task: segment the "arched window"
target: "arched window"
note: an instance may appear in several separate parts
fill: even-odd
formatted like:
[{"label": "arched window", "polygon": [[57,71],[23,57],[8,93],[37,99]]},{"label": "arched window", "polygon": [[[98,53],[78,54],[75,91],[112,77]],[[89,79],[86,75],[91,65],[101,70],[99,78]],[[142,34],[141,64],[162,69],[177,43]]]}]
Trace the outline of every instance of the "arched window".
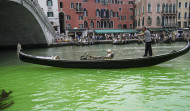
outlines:
[{"label": "arched window", "polygon": [[96,16],[99,17],[100,17],[100,12],[98,8],[96,11]]},{"label": "arched window", "polygon": [[144,16],[142,19],[142,26],[144,26]]},{"label": "arched window", "polygon": [[176,13],[176,7],[174,3],[173,8],[173,13]]},{"label": "arched window", "polygon": [[139,5],[139,16],[141,12],[141,7]]},{"label": "arched window", "polygon": [[109,10],[107,8],[106,13],[106,18],[109,18]]},{"label": "arched window", "polygon": [[187,19],[187,12],[185,12],[184,15],[184,19]]},{"label": "arched window", "polygon": [[101,21],[101,28],[104,28],[104,21]]},{"label": "arched window", "polygon": [[92,20],[90,23],[91,28],[94,28],[94,22]]},{"label": "arched window", "polygon": [[138,26],[140,26],[140,17],[138,21]]},{"label": "arched window", "polygon": [[107,26],[106,24],[107,28],[110,28],[110,25],[108,20],[107,22]]},{"label": "arched window", "polygon": [[47,0],[47,6],[53,6],[52,0]]},{"label": "arched window", "polygon": [[83,15],[86,16],[87,16],[87,12],[86,8],[84,8]]},{"label": "arched window", "polygon": [[165,18],[166,17],[162,16],[162,26],[164,26],[165,22]]},{"label": "arched window", "polygon": [[165,4],[163,4],[162,7],[162,13],[166,12],[165,11]]},{"label": "arched window", "polygon": [[105,20],[104,22],[104,28],[108,27],[107,26],[107,22]]},{"label": "arched window", "polygon": [[160,12],[160,4],[157,4],[157,12]]},{"label": "arched window", "polygon": [[151,12],[151,4],[149,2],[148,7],[148,12]]},{"label": "arched window", "polygon": [[84,28],[88,28],[88,22],[86,21],[84,21]]},{"label": "arched window", "polygon": [[166,4],[166,8],[165,13],[168,13],[168,4]]},{"label": "arched window", "polygon": [[161,25],[160,24],[160,17],[158,15],[156,21],[157,26]]},{"label": "arched window", "polygon": [[97,28],[100,28],[100,23],[101,22],[97,21]]},{"label": "arched window", "polygon": [[144,4],[142,7],[142,13],[144,13]]},{"label": "arched window", "polygon": [[166,19],[165,26],[168,26],[168,19],[169,19],[167,15],[166,17],[165,21]]},{"label": "arched window", "polygon": [[173,12],[172,9],[172,4],[170,4],[169,7],[169,13],[171,14]]},{"label": "arched window", "polygon": [[113,10],[111,10],[110,13],[110,17],[113,17],[114,13],[113,15]]},{"label": "arched window", "polygon": [[113,21],[111,21],[109,26],[111,27],[109,28],[113,28]]},{"label": "arched window", "polygon": [[150,27],[152,23],[152,20],[150,16],[149,16],[147,20],[147,23]]}]

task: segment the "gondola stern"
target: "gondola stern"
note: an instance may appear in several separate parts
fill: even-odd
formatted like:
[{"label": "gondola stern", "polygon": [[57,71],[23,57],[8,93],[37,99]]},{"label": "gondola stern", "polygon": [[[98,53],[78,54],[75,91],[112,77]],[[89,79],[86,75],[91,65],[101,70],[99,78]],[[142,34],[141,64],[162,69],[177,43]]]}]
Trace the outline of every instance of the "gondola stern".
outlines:
[{"label": "gondola stern", "polygon": [[17,46],[17,55],[20,60],[20,57],[19,56],[22,49],[22,47],[20,43],[18,43]]}]

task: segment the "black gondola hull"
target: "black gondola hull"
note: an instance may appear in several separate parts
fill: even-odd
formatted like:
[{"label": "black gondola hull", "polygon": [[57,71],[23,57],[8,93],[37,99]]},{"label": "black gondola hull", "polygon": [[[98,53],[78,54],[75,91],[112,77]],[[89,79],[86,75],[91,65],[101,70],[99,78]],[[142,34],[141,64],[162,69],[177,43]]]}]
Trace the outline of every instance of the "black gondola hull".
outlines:
[{"label": "black gondola hull", "polygon": [[34,56],[26,54],[20,51],[18,53],[19,59],[24,62],[32,63],[42,65],[58,67],[67,68],[79,68],[98,69],[112,69],[125,68],[144,67],[153,66],[170,60],[185,54],[189,51],[189,41],[186,46],[183,48],[177,51],[174,51],[170,53],[164,54],[158,56],[148,57],[143,57],[134,59],[130,59],[112,60],[66,60],[60,59],[61,60],[48,59],[44,58],[46,57],[38,56]]}]

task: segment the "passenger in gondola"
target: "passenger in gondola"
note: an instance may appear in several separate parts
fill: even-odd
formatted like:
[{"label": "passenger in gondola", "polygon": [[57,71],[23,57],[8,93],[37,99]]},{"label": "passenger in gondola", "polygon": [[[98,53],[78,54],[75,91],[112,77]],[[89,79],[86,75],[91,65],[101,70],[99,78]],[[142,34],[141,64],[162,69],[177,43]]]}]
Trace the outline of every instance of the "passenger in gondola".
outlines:
[{"label": "passenger in gondola", "polygon": [[114,55],[114,51],[113,53],[110,48],[109,50],[108,48],[107,52],[107,56],[103,56],[95,57],[90,56],[90,59],[98,59],[96,60],[104,59],[102,60],[107,59],[109,59],[107,60],[112,59],[113,59]]}]

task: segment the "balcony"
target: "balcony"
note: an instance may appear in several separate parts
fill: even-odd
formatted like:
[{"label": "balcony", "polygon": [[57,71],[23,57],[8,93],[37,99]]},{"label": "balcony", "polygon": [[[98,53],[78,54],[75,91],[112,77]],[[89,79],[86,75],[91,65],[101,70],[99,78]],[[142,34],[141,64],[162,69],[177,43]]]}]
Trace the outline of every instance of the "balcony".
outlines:
[{"label": "balcony", "polygon": [[162,15],[176,15],[176,11],[170,10],[168,11],[162,11]]},{"label": "balcony", "polygon": [[83,8],[76,8],[75,11],[77,13],[83,13]]},{"label": "balcony", "polygon": [[105,17],[101,17],[101,20],[110,20],[110,18]]}]

